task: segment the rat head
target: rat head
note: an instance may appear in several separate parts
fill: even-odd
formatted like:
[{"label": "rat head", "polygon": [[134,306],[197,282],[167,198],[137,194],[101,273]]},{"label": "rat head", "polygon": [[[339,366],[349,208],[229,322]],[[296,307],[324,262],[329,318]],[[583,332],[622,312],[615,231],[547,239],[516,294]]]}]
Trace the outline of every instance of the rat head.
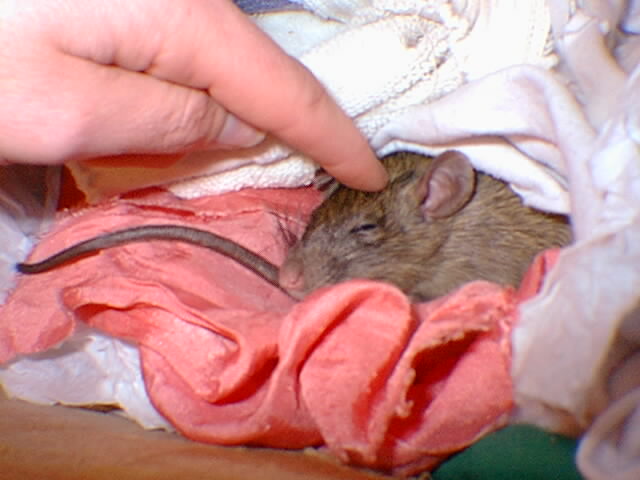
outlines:
[{"label": "rat head", "polygon": [[413,296],[412,288],[419,283],[419,278],[424,277],[425,263],[439,250],[450,234],[452,218],[472,197],[475,186],[475,173],[466,156],[457,151],[448,151],[434,158],[405,152],[387,156],[382,160],[389,173],[390,181],[384,191],[373,193],[357,191],[341,186],[315,211],[304,235],[292,249],[280,272],[280,284],[295,296],[302,297],[316,288],[354,278],[366,278],[388,282],[396,285],[408,295]]}]

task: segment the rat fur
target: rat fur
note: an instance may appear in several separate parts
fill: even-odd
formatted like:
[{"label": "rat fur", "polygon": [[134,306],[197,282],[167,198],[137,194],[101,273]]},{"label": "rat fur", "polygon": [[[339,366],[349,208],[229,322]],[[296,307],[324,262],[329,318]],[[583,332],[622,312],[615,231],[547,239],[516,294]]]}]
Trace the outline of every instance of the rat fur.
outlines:
[{"label": "rat fur", "polygon": [[465,155],[456,151],[448,151],[434,158],[407,152],[392,154],[382,160],[390,175],[389,185],[381,192],[372,193],[357,191],[341,186],[315,211],[303,237],[291,250],[286,261],[280,270],[280,285],[299,298],[322,286],[354,278],[366,278],[393,283],[415,301],[425,301],[441,296],[470,281],[482,279],[504,285],[518,285],[535,255],[545,249],[564,246],[571,241],[571,231],[566,217],[544,213],[523,205],[519,197],[503,182],[474,170]]}]

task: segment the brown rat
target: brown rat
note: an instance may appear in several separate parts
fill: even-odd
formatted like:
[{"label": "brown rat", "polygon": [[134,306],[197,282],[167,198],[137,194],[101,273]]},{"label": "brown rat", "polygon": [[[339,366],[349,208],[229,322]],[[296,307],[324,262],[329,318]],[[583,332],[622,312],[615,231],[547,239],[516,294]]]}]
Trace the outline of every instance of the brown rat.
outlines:
[{"label": "brown rat", "polygon": [[40,273],[99,250],[131,242],[158,239],[183,241],[215,250],[230,257],[298,299],[318,287],[353,278],[369,278],[395,284],[414,300],[426,300],[445,294],[469,281],[483,279],[502,284],[517,285],[535,255],[546,248],[566,245],[571,239],[571,233],[565,217],[543,213],[524,206],[506,184],[487,175],[476,173],[464,154],[450,150],[434,158],[405,152],[391,155],[382,160],[390,174],[390,183],[383,192],[371,193],[357,191],[341,186],[315,211],[303,237],[291,250],[280,271],[268,261],[231,241],[207,231],[175,225],[149,225],[108,233],[78,244],[36,264],[18,264],[17,269],[24,273]]},{"label": "brown rat", "polygon": [[354,278],[367,278],[389,282],[396,285],[415,301],[425,301],[445,294],[469,281],[483,279],[501,284],[518,285],[535,255],[544,249],[566,245],[572,238],[566,217],[543,213],[525,206],[506,184],[488,175],[475,172],[464,153],[449,151],[434,158],[411,153],[397,153],[382,159],[390,175],[390,182],[386,189],[377,193],[368,193],[340,187],[315,211],[303,237],[291,250],[286,261],[280,270],[280,285],[299,298],[318,287]]}]

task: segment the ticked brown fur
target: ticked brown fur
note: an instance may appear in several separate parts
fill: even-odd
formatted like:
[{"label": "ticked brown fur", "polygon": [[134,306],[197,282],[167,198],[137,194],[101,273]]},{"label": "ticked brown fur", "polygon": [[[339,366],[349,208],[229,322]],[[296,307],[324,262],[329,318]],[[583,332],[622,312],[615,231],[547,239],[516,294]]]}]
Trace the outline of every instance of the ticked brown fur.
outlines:
[{"label": "ticked brown fur", "polygon": [[[525,206],[506,184],[488,175],[457,166],[453,167],[454,175],[445,176],[444,184],[427,179],[432,163],[443,159],[403,152],[382,159],[391,177],[387,189],[377,193],[367,193],[340,186],[315,212],[303,238],[291,251],[280,272],[280,286],[301,296],[321,286],[355,278],[366,278],[385,281],[396,285],[415,301],[429,300],[447,293],[469,281],[482,279],[502,284],[517,285],[536,254],[547,248],[564,246],[571,241],[571,232],[566,217],[541,212]],[[468,197],[455,199],[454,213],[443,210],[424,210],[430,195],[436,195],[441,187],[446,194],[452,180],[461,183],[452,189],[468,189]],[[467,160],[460,152],[447,152],[441,155],[458,155]],[[468,173],[454,174],[457,169]]]}]

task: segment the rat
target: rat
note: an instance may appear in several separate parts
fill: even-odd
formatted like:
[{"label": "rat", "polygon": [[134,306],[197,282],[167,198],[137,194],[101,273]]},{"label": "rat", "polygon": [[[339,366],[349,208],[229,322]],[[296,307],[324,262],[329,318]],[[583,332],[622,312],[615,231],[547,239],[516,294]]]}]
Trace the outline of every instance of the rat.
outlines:
[{"label": "rat", "polygon": [[366,278],[388,282],[397,286],[414,301],[426,301],[446,294],[470,281],[485,280],[500,284],[517,286],[536,254],[548,248],[564,246],[571,241],[571,231],[567,217],[538,211],[526,206],[507,184],[489,175],[475,171],[466,155],[459,151],[449,150],[435,157],[406,152],[392,154],[382,159],[390,178],[388,186],[381,192],[362,192],[340,186],[314,212],[302,238],[290,251],[280,270],[280,285],[299,299],[321,286],[355,278]]},{"label": "rat", "polygon": [[130,242],[158,239],[183,241],[209,248],[229,256],[298,300],[319,287],[355,278],[366,278],[388,282],[397,286],[414,301],[426,301],[445,294],[470,281],[482,279],[505,285],[517,285],[536,254],[547,248],[564,246],[572,240],[567,217],[541,212],[523,205],[519,197],[502,181],[475,171],[464,153],[451,150],[434,157],[406,152],[394,153],[381,159],[389,173],[389,185],[381,192],[362,192],[338,185],[314,212],[303,236],[293,245],[283,265],[279,268],[258,255],[231,241],[207,231],[176,225],[147,225],[108,233],[80,243],[35,264],[17,264],[18,270],[24,273],[40,273],[99,250]]}]

